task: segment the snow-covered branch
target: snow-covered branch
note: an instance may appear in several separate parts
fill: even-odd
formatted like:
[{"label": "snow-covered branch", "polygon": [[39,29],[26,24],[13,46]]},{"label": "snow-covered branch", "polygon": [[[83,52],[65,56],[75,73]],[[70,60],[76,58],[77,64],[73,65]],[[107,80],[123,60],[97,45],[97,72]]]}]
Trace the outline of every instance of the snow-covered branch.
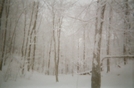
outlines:
[{"label": "snow-covered branch", "polygon": [[106,59],[107,59],[120,58],[132,58],[133,60],[134,56],[134,55],[105,55],[107,56],[103,56],[101,60],[102,62]]}]

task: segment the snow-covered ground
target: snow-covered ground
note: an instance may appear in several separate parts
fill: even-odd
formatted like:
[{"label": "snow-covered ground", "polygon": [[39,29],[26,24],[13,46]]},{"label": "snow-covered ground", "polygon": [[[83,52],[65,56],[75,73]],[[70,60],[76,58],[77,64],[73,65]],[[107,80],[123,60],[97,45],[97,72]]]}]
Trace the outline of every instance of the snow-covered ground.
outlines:
[{"label": "snow-covered ground", "polygon": [[[57,84],[55,81],[55,76],[49,76],[42,74],[37,73],[35,72],[32,74],[30,74],[24,78],[20,78],[15,81],[12,80],[14,79],[10,79],[6,82],[3,81],[2,72],[0,72],[0,88],[91,88],[91,75],[74,75],[76,76],[68,75],[59,75],[59,81]],[[107,74],[106,72],[102,72],[102,87],[100,88],[134,88],[134,62],[131,61],[125,66],[122,65],[121,68],[114,68],[114,66],[112,67],[111,72]]]}]

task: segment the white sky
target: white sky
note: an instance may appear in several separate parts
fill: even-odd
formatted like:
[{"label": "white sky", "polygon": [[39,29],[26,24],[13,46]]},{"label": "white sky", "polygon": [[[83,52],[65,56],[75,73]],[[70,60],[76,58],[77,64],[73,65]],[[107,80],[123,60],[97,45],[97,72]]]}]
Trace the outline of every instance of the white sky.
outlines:
[{"label": "white sky", "polygon": [[71,1],[77,1],[82,4],[84,4],[88,3],[90,3],[88,2],[92,0],[68,0]]}]

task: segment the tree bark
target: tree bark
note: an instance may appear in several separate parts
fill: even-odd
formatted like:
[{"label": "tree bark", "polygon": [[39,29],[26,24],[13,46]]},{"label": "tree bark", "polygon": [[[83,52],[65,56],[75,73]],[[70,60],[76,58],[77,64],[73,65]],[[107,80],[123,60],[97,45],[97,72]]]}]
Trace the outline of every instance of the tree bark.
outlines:
[{"label": "tree bark", "polygon": [[48,65],[48,72],[47,72],[49,76],[50,72],[49,74],[50,63],[51,55],[52,43],[52,38],[50,42],[50,47],[48,48],[50,48],[49,52],[49,56]]},{"label": "tree bark", "polygon": [[[124,30],[124,46],[123,46],[123,54],[126,55],[129,53],[129,50],[130,50],[128,46],[129,46],[129,39],[128,39],[129,37],[128,37],[128,30],[130,25],[127,22],[129,22],[129,17],[128,16],[129,16],[129,5],[128,5],[128,0],[125,0],[124,3],[125,3],[125,21],[124,20],[125,30]],[[127,64],[127,58],[124,58],[124,65],[126,65]],[[126,21],[128,21],[126,22]]]},{"label": "tree bark", "polygon": [[34,23],[33,29],[34,33],[34,43],[33,56],[32,66],[32,70],[34,70],[34,64],[35,60],[36,48],[36,38],[37,40],[36,33],[36,28],[38,15],[39,2],[37,2],[36,11]]},{"label": "tree bark", "polygon": [[[28,63],[27,70],[30,71],[31,65],[31,46],[32,38],[33,30],[31,30],[31,28],[33,17],[34,9],[35,3],[33,2],[31,15],[29,28],[28,33],[27,41],[26,45],[28,45],[28,49],[27,52],[28,50],[28,59],[27,57]],[[29,46],[28,44],[29,42]],[[28,39],[28,37],[29,37],[29,38]],[[27,46],[26,48],[27,49]]]},{"label": "tree bark", "polygon": [[[4,39],[3,50],[3,55],[2,53],[4,61],[4,66],[6,63],[5,64],[6,61],[6,57],[4,57],[8,54],[6,52],[7,44],[7,40],[8,34],[7,36],[8,32],[7,29],[8,31],[8,25],[9,21],[8,23],[9,19],[8,21],[10,10],[10,0],[6,0],[5,2],[7,2],[5,3],[9,5],[5,5],[5,12],[6,10],[5,16],[6,16],[5,29]],[[11,30],[10,28],[9,30]]]},{"label": "tree bark", "polygon": [[[107,39],[108,37],[107,42],[107,55],[110,55],[110,40],[111,34],[110,36],[111,25],[112,13],[112,8],[110,6],[109,19],[109,25],[107,33]],[[107,62],[107,73],[110,72],[110,59],[108,57]]]},{"label": "tree bark", "polygon": [[[100,60],[100,56],[101,42],[102,33],[103,25],[104,22],[102,20],[104,19],[105,7],[106,5],[102,6],[101,8],[97,8],[98,10],[97,11],[97,15],[98,15],[96,19],[96,25],[95,34],[95,38],[94,42],[95,40],[94,45],[95,45],[94,48],[95,46],[93,53],[92,68],[91,84],[91,88],[100,88],[101,86],[101,71]],[[98,0],[97,4],[100,4],[99,1],[100,0]]]},{"label": "tree bark", "polygon": [[26,31],[26,21],[27,23],[26,17],[27,13],[25,9],[25,11],[24,24],[24,33],[22,45],[21,51],[22,53],[22,57],[23,63],[22,70],[22,74],[24,74],[24,69],[26,56],[24,48],[25,46],[26,48],[25,43]]},{"label": "tree bark", "polygon": [[[5,14],[6,18],[5,23],[5,29],[2,31],[4,31],[3,38],[3,44],[2,53],[2,57],[0,61],[0,70],[2,70],[2,66],[3,62],[5,66],[5,64],[6,58],[4,58],[6,53],[5,54],[6,48],[7,43],[6,45],[7,40],[6,42],[7,38],[7,31],[8,19],[9,15],[10,3],[10,1],[6,0],[8,1],[4,0],[2,2],[2,4],[0,8],[0,30],[1,28],[1,23],[2,19],[1,21],[2,17],[2,13],[4,9],[4,5],[5,7],[5,11],[6,13]],[[7,5],[5,6],[5,3],[8,3],[9,5]]]},{"label": "tree bark", "polygon": [[1,31],[1,27],[2,17],[3,12],[5,1],[5,0],[0,1],[2,2],[0,6],[0,29]]},{"label": "tree bark", "polygon": [[85,41],[86,43],[85,36],[86,38],[85,34],[85,30],[84,28],[83,37],[83,71],[85,71],[86,64],[85,61],[85,57],[86,53],[85,48]]}]

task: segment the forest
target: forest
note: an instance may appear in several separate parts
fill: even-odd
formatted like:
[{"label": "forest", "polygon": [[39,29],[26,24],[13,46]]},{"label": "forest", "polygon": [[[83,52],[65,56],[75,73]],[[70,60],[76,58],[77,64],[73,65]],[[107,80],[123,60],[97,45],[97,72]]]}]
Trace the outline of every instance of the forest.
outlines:
[{"label": "forest", "polygon": [[[0,88],[134,88],[134,48],[134,0],[0,0]],[[40,81],[40,84],[33,84],[36,82],[32,80]],[[67,85],[69,81],[71,85]],[[109,84],[115,81],[113,84]],[[28,87],[24,86],[29,85]]]}]

